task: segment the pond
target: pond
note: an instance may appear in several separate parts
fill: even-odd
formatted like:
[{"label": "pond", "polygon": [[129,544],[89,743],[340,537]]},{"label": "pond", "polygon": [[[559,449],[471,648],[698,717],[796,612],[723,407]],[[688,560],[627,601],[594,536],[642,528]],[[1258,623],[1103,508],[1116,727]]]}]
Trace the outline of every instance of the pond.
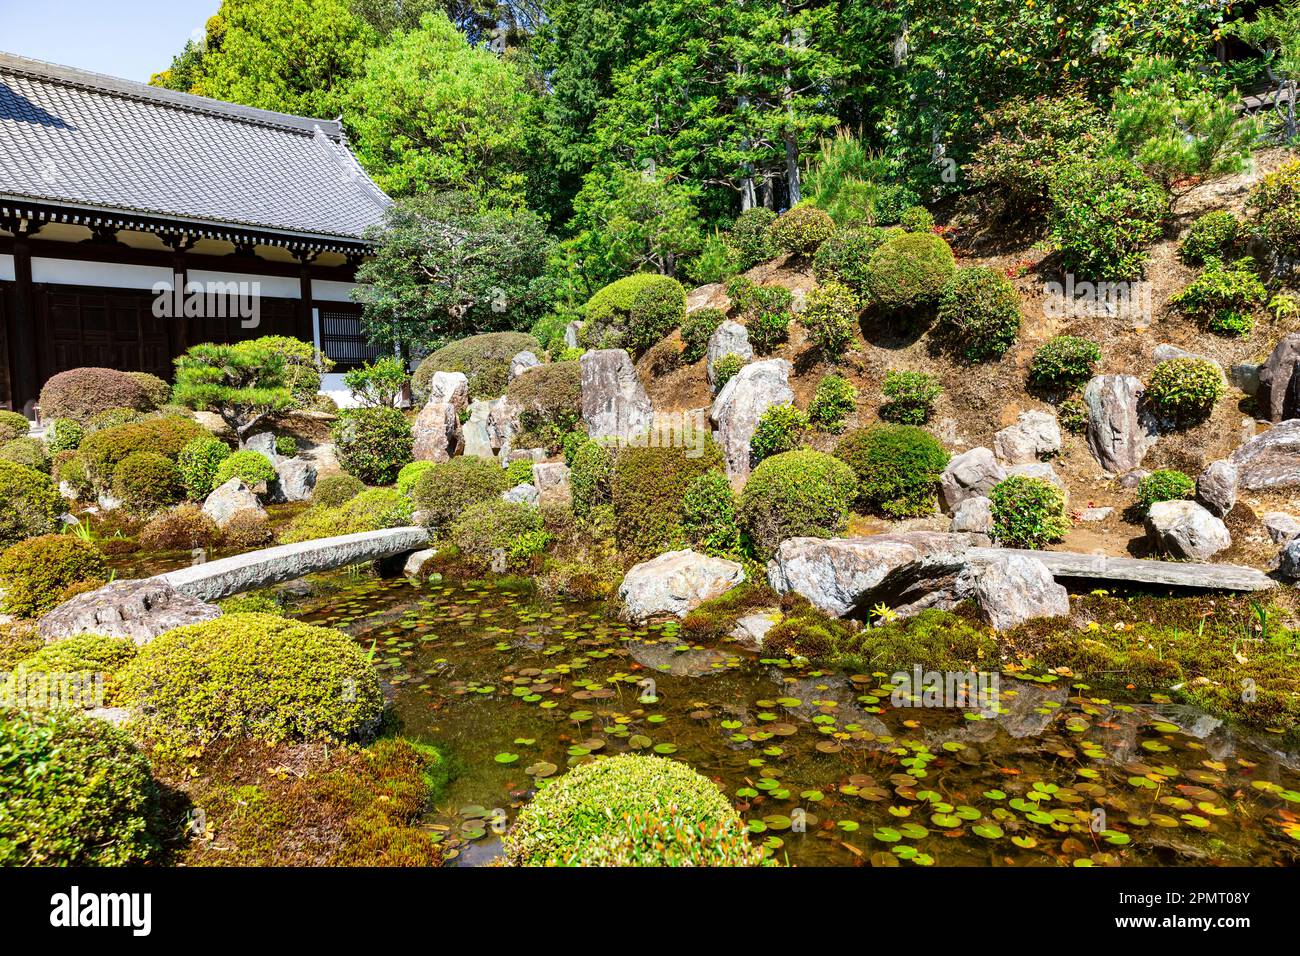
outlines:
[{"label": "pond", "polygon": [[1264,736],[1231,728],[1189,706],[1118,697],[1069,681],[1001,675],[999,715],[982,718],[976,710],[891,706],[889,675],[833,673],[762,658],[731,643],[690,647],[674,623],[639,628],[611,619],[602,604],[537,600],[531,592],[483,582],[424,584],[341,573],[320,577],[292,611],[304,620],[343,629],[369,649],[391,690],[404,735],[441,745],[461,769],[432,820],[452,865],[482,864],[499,852],[499,836],[540,780],[595,755],[639,751],[683,760],[722,785],[759,842],[781,862],[799,865],[1281,865],[1300,861],[1300,762]]}]

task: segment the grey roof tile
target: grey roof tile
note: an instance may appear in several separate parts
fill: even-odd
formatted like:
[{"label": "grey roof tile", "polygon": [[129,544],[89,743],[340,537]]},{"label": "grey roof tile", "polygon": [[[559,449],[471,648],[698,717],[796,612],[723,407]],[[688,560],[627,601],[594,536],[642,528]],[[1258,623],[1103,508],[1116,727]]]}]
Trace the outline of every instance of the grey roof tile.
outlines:
[{"label": "grey roof tile", "polygon": [[0,53],[0,195],[267,230],[359,240],[368,227],[379,224],[391,201],[366,175],[348,149],[338,122],[300,117],[244,107]]}]

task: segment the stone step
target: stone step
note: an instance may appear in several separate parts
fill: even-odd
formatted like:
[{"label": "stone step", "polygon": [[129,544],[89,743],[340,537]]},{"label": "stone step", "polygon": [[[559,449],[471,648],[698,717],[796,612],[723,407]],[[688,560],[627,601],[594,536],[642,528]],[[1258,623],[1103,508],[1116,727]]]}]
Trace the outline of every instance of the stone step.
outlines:
[{"label": "stone step", "polygon": [[965,553],[968,560],[995,559],[1012,555],[1031,557],[1044,563],[1055,577],[1084,578],[1106,581],[1234,591],[1257,591],[1274,587],[1277,583],[1260,570],[1236,565],[1152,560],[1068,552],[989,548],[971,548]]}]

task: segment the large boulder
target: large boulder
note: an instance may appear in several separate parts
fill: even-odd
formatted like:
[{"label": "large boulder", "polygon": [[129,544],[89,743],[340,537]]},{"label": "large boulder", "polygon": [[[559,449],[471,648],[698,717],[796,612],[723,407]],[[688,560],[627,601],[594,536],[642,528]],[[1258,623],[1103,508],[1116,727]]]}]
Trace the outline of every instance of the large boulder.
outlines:
[{"label": "large boulder", "polygon": [[538,489],[540,504],[569,504],[573,500],[570,485],[570,469],[564,462],[553,462],[551,463],[535,463],[532,467],[533,480],[532,484]]},{"label": "large boulder", "polygon": [[986,447],[976,447],[952,457],[940,476],[939,489],[940,501],[945,512],[952,515],[966,499],[977,497],[988,497],[993,487],[1007,476],[1007,472],[998,462],[993,452]]},{"label": "large boulder", "polygon": [[436,402],[430,401],[420,412],[413,426],[413,458],[418,461],[446,462],[461,449],[461,426],[457,407],[452,402]]},{"label": "large boulder", "polygon": [[1145,523],[1149,541],[1158,550],[1176,558],[1199,561],[1206,560],[1231,546],[1231,537],[1222,520],[1194,501],[1176,500],[1155,503],[1149,508]]},{"label": "large boulder", "polygon": [[505,402],[504,397],[494,401],[478,400],[468,406],[469,416],[462,426],[462,438],[463,454],[467,456],[490,458],[495,457],[500,447],[499,443],[494,446],[494,433],[491,420],[491,415],[495,402]]},{"label": "large boulder", "polygon": [[1224,458],[1210,463],[1197,478],[1195,499],[1212,513],[1221,518],[1227,515],[1236,504],[1239,469],[1235,463]]},{"label": "large boulder", "polygon": [[1268,512],[1261,516],[1260,520],[1273,543],[1280,545],[1284,545],[1300,536],[1300,521],[1294,515],[1284,512]]},{"label": "large boulder", "polygon": [[1061,433],[1056,417],[1050,413],[1039,411],[1026,411],[1019,415],[1016,423],[997,432],[994,438],[994,451],[999,460],[1008,465],[1015,465],[1036,462],[1059,453],[1061,448]]},{"label": "large boulder", "polygon": [[277,477],[268,490],[270,501],[278,503],[305,501],[311,498],[317,479],[317,468],[304,458],[295,457],[283,460],[276,466]]},{"label": "large boulder", "polygon": [[579,321],[573,321],[566,324],[563,334],[563,340],[566,348],[575,349],[580,347],[579,342],[579,337],[583,323]]},{"label": "large boulder", "polygon": [[751,468],[750,443],[763,414],[772,406],[793,404],[794,396],[788,382],[792,367],[789,361],[782,359],[770,359],[748,364],[728,381],[711,406],[710,416],[717,428],[717,435],[726,459],[727,471],[734,484],[742,482],[749,476]]},{"label": "large boulder", "polygon": [[429,385],[429,397],[426,403],[448,403],[454,405],[458,412],[465,410],[469,404],[468,380],[464,372],[438,371],[432,374]]},{"label": "large boulder", "polygon": [[271,432],[261,432],[246,438],[242,445],[242,450],[253,451],[260,453],[273,465],[277,464],[279,457],[276,448],[276,436]]},{"label": "large boulder", "polygon": [[1095,459],[1108,473],[1121,474],[1137,468],[1158,437],[1156,420],[1143,406],[1144,387],[1137,377],[1125,375],[1102,375],[1091,379],[1083,392],[1088,411],[1086,435],[1089,447]]},{"label": "large boulder", "polygon": [[950,530],[956,533],[991,535],[993,524],[991,505],[991,500],[983,496],[975,496],[962,501],[953,514]]},{"label": "large boulder", "polygon": [[541,362],[532,351],[524,351],[515,355],[511,362],[508,378],[511,382],[520,375],[533,368],[540,366]]},{"label": "large boulder", "polygon": [[653,423],[653,409],[651,400],[637,377],[631,356],[623,349],[606,349],[585,352],[580,358],[582,415],[590,438],[613,438],[625,440],[650,428]]},{"label": "large boulder", "polygon": [[738,562],[696,553],[690,549],[667,553],[636,565],[629,570],[619,588],[619,598],[623,601],[625,614],[632,621],[641,622],[656,616],[670,614],[681,617],[706,600],[718,596],[743,582],[745,577],[743,568]]},{"label": "large boulder", "polygon": [[1008,630],[1034,618],[1069,616],[1070,611],[1068,593],[1064,586],[1058,584],[1044,563],[1034,558],[1020,555],[1010,555],[1000,560],[973,562],[958,577],[956,592],[974,597],[984,617],[995,630]]},{"label": "large boulder", "polygon": [[236,513],[246,510],[252,510],[264,513],[261,503],[256,495],[237,477],[231,479],[212,491],[207,497],[201,510],[220,527],[224,527]]},{"label": "large boulder", "polygon": [[1283,337],[1277,344],[1267,360],[1258,368],[1258,386],[1256,392],[1256,405],[1262,417],[1275,422],[1300,417],[1300,403],[1292,384],[1295,379],[1295,368],[1300,359],[1300,333],[1292,333]]},{"label": "large boulder", "polygon": [[1278,490],[1300,486],[1300,419],[1292,419],[1278,424],[1245,442],[1232,453],[1229,460],[1238,467],[1238,487],[1251,491]]},{"label": "large boulder", "polygon": [[753,359],[754,354],[745,326],[731,320],[726,320],[719,325],[710,336],[707,344],[706,375],[711,389],[716,387],[716,377],[715,368],[718,361],[727,354],[735,354],[747,363]]},{"label": "large boulder", "polygon": [[210,620],[222,614],[219,608],[183,593],[164,581],[154,578],[116,581],[93,591],[77,595],[47,613],[39,621],[38,632],[48,643],[79,634],[95,634],[117,637],[129,637],[137,644],[147,643],[160,634],[178,627]]}]

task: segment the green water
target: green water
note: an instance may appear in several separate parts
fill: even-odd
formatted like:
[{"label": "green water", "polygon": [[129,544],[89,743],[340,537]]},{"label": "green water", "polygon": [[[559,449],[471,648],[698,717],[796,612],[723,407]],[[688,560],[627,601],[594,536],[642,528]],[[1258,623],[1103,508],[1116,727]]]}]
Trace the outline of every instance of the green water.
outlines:
[{"label": "green water", "polygon": [[683,760],[721,784],[761,844],[783,862],[806,865],[1284,865],[1300,860],[1300,758],[1280,752],[1267,738],[1231,729],[1186,706],[1110,699],[1101,690],[1001,677],[1000,715],[986,719],[961,709],[891,707],[888,676],[821,672],[763,659],[730,643],[690,647],[671,625],[634,628],[607,617],[603,607],[569,602],[545,603],[484,584],[423,586],[341,574],[322,579],[293,612],[305,620],[342,628],[374,652],[406,735],[442,745],[462,769],[430,820],[454,864],[480,864],[499,851],[498,830],[507,825],[541,779],[595,755],[637,751]]}]

